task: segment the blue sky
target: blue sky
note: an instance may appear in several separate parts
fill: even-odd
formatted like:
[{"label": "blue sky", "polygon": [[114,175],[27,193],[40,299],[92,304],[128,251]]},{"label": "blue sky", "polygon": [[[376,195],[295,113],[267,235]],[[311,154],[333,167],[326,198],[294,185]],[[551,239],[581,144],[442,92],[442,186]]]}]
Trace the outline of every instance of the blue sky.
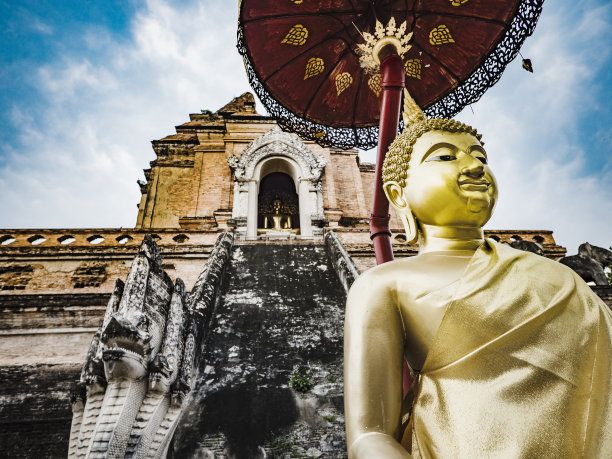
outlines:
[{"label": "blue sky", "polygon": [[[143,178],[142,170],[155,157],[149,142],[175,132],[173,127],[188,120],[188,114],[203,109],[216,110],[235,96],[250,89],[235,44],[237,1],[207,0],[0,1],[0,135],[0,228],[133,227],[140,193],[135,180]],[[458,115],[459,119],[477,127],[483,134],[492,167],[500,184],[500,200],[490,228],[553,229],[556,240],[574,254],[579,243],[586,241],[608,247],[612,241],[612,4],[601,0],[548,0],[535,33],[526,41],[522,53],[533,60],[535,74],[524,72],[518,59],[509,66],[499,82],[480,101]],[[374,154],[365,152],[362,159],[372,161]]]}]

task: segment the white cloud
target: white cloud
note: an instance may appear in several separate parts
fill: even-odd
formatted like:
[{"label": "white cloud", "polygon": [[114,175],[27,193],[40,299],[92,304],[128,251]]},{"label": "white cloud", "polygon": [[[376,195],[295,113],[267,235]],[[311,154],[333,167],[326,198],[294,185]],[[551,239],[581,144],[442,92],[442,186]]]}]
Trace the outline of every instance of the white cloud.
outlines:
[{"label": "white cloud", "polygon": [[46,35],[50,35],[54,32],[52,27],[48,24],[38,17],[29,15],[28,26],[33,30],[41,34]]},{"label": "white cloud", "polygon": [[139,190],[135,182],[154,155],[149,142],[173,133],[173,126],[188,121],[188,113],[204,108],[217,109],[239,94],[249,89],[240,58],[235,49],[237,6],[193,2],[174,9],[171,2],[151,0],[131,23],[131,39],[119,41],[95,28],[74,39],[83,41],[89,51],[80,55],[68,55],[39,69],[37,83],[41,102],[35,112],[23,105],[13,106],[11,119],[19,133],[20,145],[6,148],[3,154],[6,161],[0,176],[0,227],[97,227],[134,226]]}]

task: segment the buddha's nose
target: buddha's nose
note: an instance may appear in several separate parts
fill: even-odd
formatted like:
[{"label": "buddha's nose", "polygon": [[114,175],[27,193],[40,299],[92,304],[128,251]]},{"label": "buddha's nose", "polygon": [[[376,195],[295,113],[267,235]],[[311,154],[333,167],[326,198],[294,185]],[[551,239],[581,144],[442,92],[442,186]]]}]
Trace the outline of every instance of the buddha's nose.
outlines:
[{"label": "buddha's nose", "polygon": [[482,162],[471,155],[466,153],[465,165],[461,171],[461,173],[474,178],[481,178],[484,174],[484,166]]}]

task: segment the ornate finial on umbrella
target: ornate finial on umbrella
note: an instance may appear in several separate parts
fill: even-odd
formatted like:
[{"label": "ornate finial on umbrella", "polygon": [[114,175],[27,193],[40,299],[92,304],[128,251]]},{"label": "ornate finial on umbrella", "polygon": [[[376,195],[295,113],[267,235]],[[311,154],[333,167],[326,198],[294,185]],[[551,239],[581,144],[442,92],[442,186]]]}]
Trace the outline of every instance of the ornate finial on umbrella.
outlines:
[{"label": "ornate finial on umbrella", "polygon": [[360,60],[361,66],[369,70],[378,71],[380,64],[380,51],[387,46],[394,47],[398,55],[403,59],[405,54],[413,47],[409,44],[414,32],[406,33],[407,25],[406,20],[397,28],[395,19],[392,16],[386,27],[378,19],[376,23],[374,36],[367,32],[359,32],[365,41],[363,44],[357,44],[361,55]]},{"label": "ornate finial on umbrella", "polygon": [[532,73],[533,73],[533,68],[532,63],[530,59],[523,59],[522,61],[522,65],[524,69]]},{"label": "ornate finial on umbrella", "polygon": [[528,58],[526,58],[525,59],[519,49],[519,54],[522,59],[522,66],[523,68],[531,73],[533,73],[533,68],[531,60]]},{"label": "ornate finial on umbrella", "polygon": [[404,100],[402,118],[403,116],[404,125],[407,127],[414,123],[428,119],[422,110],[414,100],[407,89],[404,89]]}]

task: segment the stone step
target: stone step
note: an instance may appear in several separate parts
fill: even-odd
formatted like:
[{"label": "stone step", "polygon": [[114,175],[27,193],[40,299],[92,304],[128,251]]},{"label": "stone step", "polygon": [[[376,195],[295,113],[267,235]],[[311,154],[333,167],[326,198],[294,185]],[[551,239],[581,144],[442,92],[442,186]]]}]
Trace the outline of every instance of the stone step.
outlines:
[{"label": "stone step", "polygon": [[[303,244],[238,244],[234,247],[206,344],[204,361],[198,370],[196,389],[199,398],[182,418],[174,439],[176,457],[212,454],[221,449],[238,457],[263,457],[264,453],[275,458],[280,444],[286,452],[300,454],[313,449],[325,452],[325,457],[345,457],[342,406],[342,347],[345,292],[327,257],[324,244]],[[304,373],[309,370],[314,387],[303,395],[289,386],[289,379],[297,369]]]}]

